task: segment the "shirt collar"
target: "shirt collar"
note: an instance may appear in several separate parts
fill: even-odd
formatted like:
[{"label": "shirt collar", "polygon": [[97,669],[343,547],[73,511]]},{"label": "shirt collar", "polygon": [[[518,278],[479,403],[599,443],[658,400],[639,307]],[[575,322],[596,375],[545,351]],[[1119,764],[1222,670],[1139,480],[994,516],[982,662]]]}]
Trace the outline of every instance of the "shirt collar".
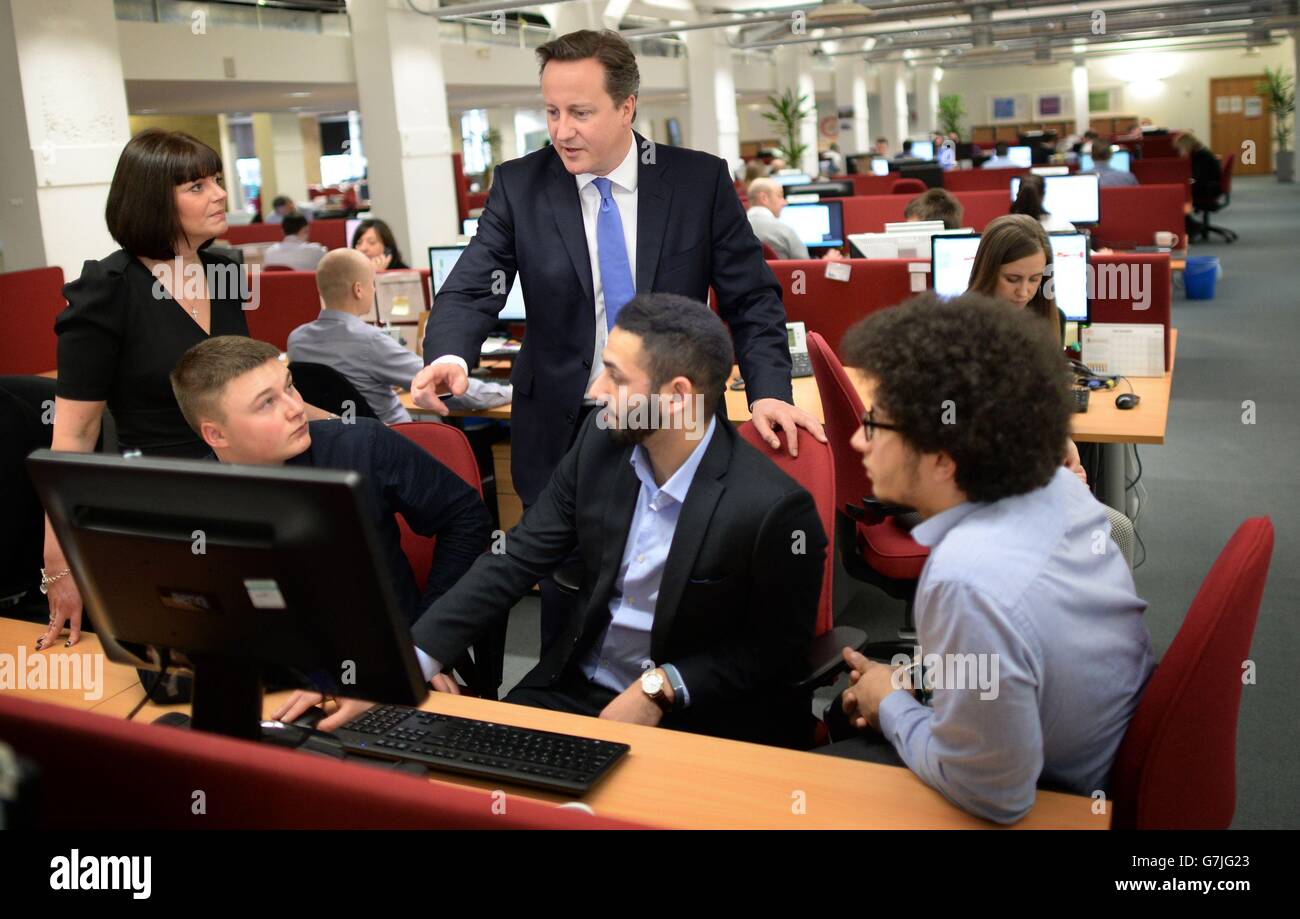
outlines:
[{"label": "shirt collar", "polygon": [[910,534],[916,542],[928,548],[933,548],[955,527],[982,505],[977,502],[966,501],[947,509],[925,520],[913,527]]},{"label": "shirt collar", "polygon": [[751,205],[749,209],[752,212],[757,211],[766,216],[777,219],[774,213],[768,208],[762,205]]},{"label": "shirt collar", "polygon": [[323,308],[317,319],[343,322],[346,323],[360,323],[365,324],[358,315],[341,310],[327,308]]},{"label": "shirt collar", "polygon": [[[628,151],[621,163],[606,175],[612,184],[631,192],[636,190],[638,175],[637,145],[634,133],[630,140]],[[598,176],[594,173],[587,172],[579,174],[575,177],[580,192],[593,182]]]},{"label": "shirt collar", "polygon": [[643,445],[639,445],[633,450],[629,460],[639,480],[650,491],[652,503],[663,504],[663,499],[659,496],[664,495],[679,503],[683,503],[714,433],[716,426],[716,416],[711,418],[705,433],[692,452],[683,463],[661,487],[655,483],[652,465]]}]

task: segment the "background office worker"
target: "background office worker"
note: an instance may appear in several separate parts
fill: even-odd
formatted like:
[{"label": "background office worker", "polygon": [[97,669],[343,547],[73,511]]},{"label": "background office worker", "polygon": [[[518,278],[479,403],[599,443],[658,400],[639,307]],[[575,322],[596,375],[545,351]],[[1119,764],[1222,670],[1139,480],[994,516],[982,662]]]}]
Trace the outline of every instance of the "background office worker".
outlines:
[{"label": "background office worker", "polygon": [[[477,231],[437,295],[426,331],[424,354],[437,357],[411,383],[415,403],[446,414],[438,393],[462,394],[483,343],[505,301],[508,283],[522,283],[529,306],[527,337],[512,369],[512,480],[525,506],[535,501],[591,408],[583,399],[600,372],[600,353],[620,308],[638,292],[670,292],[705,303],[711,284],[734,341],[756,428],[776,448],[775,426],[785,430],[792,454],[797,451],[797,426],[825,441],[820,423],[791,404],[791,368],[780,288],[745,217],[726,162],[709,154],[652,143],[632,130],[640,75],[630,47],[616,32],[583,30],[560,37],[537,48],[551,146],[498,167]],[[561,598],[543,584],[542,641],[544,649],[564,618]]]}]

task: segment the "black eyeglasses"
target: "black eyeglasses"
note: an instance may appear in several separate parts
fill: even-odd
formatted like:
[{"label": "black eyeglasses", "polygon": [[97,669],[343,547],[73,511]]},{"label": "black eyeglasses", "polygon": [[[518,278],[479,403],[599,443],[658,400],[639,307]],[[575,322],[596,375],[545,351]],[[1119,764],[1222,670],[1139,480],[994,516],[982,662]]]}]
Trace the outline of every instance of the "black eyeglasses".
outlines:
[{"label": "black eyeglasses", "polygon": [[900,426],[894,424],[876,421],[873,417],[874,409],[868,409],[863,415],[861,419],[861,423],[865,431],[865,437],[868,442],[873,439],[875,429],[882,429],[896,431],[901,431]]}]

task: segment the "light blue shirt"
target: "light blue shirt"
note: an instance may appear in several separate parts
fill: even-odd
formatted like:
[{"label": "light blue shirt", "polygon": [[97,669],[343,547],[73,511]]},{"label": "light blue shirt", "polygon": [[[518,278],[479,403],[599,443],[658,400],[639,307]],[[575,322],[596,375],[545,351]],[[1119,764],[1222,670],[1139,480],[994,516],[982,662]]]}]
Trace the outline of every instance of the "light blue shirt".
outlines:
[{"label": "light blue shirt", "polygon": [[1008,156],[1000,156],[994,155],[981,164],[981,169],[1004,168],[1010,168],[1018,165]]},{"label": "light blue shirt", "polygon": [[1096,174],[1099,178],[1099,187],[1111,187],[1134,186],[1139,184],[1137,177],[1130,172],[1116,169],[1106,164],[1096,164],[1092,169],[1083,171],[1079,174]]},{"label": "light blue shirt", "polygon": [[934,653],[946,657],[929,707],[902,691],[887,695],[880,706],[880,728],[913,772],[967,812],[1007,824],[1021,818],[1032,808],[1040,778],[1084,795],[1106,788],[1113,761],[1154,663],[1140,599],[1124,557],[1112,540],[1106,511],[1074,474],[1061,467],[1046,487],[991,503],[963,503],[922,522],[912,530],[913,538],[932,549],[917,586],[914,617],[923,659]]},{"label": "light blue shirt", "polygon": [[[316,320],[294,329],[287,338],[289,360],[323,364],[333,367],[353,384],[381,421],[390,424],[412,421],[394,390],[394,385],[409,389],[412,379],[425,367],[422,358],[401,345],[381,329],[367,323],[354,313],[325,308]],[[470,377],[465,394],[447,401],[452,409],[482,409],[511,402],[513,388],[508,384],[496,384]],[[409,328],[406,334],[415,334]]]},{"label": "light blue shirt", "polygon": [[[641,484],[633,517],[609,605],[612,619],[604,634],[580,664],[589,681],[617,692],[624,691],[647,670],[666,663],[650,661],[651,631],[665,565],[683,504],[716,428],[714,417],[692,453],[662,486],[656,485],[650,460],[643,446],[633,449],[630,461]],[[678,705],[689,706],[689,691],[684,691]]]}]

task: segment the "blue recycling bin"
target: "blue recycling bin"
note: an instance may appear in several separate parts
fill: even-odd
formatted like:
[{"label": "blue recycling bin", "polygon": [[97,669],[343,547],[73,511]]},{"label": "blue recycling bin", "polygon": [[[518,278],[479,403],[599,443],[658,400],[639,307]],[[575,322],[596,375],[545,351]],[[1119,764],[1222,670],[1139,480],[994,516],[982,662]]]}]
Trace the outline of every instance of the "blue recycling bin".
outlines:
[{"label": "blue recycling bin", "polygon": [[1214,300],[1216,283],[1219,272],[1219,259],[1215,256],[1191,256],[1186,259],[1184,274],[1184,285],[1187,298],[1194,300]]}]

